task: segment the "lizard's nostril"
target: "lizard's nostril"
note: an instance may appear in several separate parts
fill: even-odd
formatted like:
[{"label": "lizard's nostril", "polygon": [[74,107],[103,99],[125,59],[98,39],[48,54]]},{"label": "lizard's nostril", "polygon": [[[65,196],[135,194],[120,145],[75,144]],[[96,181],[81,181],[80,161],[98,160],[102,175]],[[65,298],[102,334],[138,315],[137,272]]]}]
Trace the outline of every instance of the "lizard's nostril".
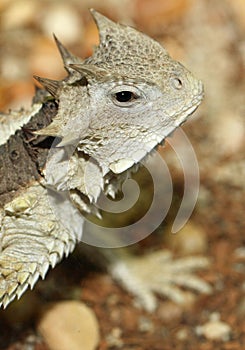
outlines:
[{"label": "lizard's nostril", "polygon": [[171,79],[171,83],[174,89],[180,90],[182,88],[183,84],[182,80],[179,78],[176,77]]}]

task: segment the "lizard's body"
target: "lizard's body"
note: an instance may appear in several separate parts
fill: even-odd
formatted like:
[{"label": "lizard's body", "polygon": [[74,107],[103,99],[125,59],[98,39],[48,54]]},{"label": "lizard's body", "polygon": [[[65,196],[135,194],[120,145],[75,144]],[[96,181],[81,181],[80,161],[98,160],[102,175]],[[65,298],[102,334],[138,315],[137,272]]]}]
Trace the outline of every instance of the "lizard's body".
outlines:
[{"label": "lizard's body", "polygon": [[[52,200],[56,200],[56,195],[68,192],[72,202],[81,213],[87,212],[97,214],[95,204],[101,192],[114,194],[124,172],[129,171],[159,144],[195,110],[202,100],[203,92],[202,84],[191,75],[182,65],[171,59],[166,50],[153,40],[131,28],[117,24],[93,11],[93,15],[98,26],[100,34],[100,44],[91,57],[83,61],[72,55],[57,41],[68,75],[64,80],[59,82],[41,78],[37,78],[47,90],[46,94],[37,93],[31,111],[22,111],[0,116],[1,127],[0,134],[0,280],[0,304],[6,305],[16,297],[20,297],[29,286],[33,287],[39,277],[44,277],[50,265],[54,267],[63,257],[71,252],[77,242],[81,240],[83,219],[72,206],[62,202],[60,210],[64,215],[63,223],[52,206]],[[86,176],[87,166],[92,176]]]}]

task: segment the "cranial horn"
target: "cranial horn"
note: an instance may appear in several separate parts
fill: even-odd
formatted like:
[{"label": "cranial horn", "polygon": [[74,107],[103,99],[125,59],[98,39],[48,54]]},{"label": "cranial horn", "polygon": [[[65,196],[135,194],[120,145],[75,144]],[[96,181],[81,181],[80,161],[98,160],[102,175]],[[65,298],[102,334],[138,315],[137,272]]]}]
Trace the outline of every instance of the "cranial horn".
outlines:
[{"label": "cranial horn", "polygon": [[53,36],[55,40],[57,46],[63,61],[65,69],[70,73],[71,71],[70,67],[69,69],[69,64],[74,63],[82,62],[81,59],[75,56],[67,50],[54,34],[53,35]]},{"label": "cranial horn", "polygon": [[43,86],[50,94],[56,98],[58,98],[58,97],[57,93],[60,86],[60,82],[55,80],[53,80],[46,78],[42,78],[38,76],[34,75],[34,77],[37,81],[43,85]]},{"label": "cranial horn", "polygon": [[105,39],[106,34],[111,31],[112,28],[114,27],[118,27],[118,24],[117,24],[111,20],[93,9],[90,9],[90,11],[93,17],[99,31],[100,39],[101,42],[107,41]]},{"label": "cranial horn", "polygon": [[[131,43],[127,41],[133,38],[135,45],[142,44],[142,40],[143,41],[150,44],[148,45],[152,48],[153,46],[157,56],[159,53],[168,55],[167,51],[157,42],[151,39],[144,34],[138,31],[132,27],[115,22],[106,17],[93,9],[89,9],[94,19],[96,24],[99,31],[101,49],[103,50],[103,45],[109,42],[107,40],[113,41],[115,46],[117,46],[119,50],[123,50],[123,51],[127,50],[127,44]],[[123,37],[128,40],[121,42],[119,37]],[[100,49],[96,52],[99,53]]]},{"label": "cranial horn", "polygon": [[94,65],[90,64],[71,64],[68,66],[82,74],[80,75],[87,77],[85,78],[89,78],[89,77],[93,79],[98,80],[105,77],[105,76],[109,76],[109,73],[104,69]]}]

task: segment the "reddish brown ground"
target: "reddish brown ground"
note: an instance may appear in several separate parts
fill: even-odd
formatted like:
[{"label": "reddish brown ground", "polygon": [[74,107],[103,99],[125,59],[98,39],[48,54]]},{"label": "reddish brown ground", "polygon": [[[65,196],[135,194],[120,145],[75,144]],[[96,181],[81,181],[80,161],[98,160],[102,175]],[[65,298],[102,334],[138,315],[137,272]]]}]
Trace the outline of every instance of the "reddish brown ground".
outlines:
[{"label": "reddish brown ground", "polygon": [[[49,274],[47,280],[38,284],[36,290],[27,294],[20,303],[12,306],[6,311],[0,311],[0,350],[48,349],[44,341],[37,333],[36,327],[39,311],[47,301],[80,298],[93,309],[98,319],[101,335],[99,350],[111,349],[158,350],[176,349],[181,350],[241,350],[245,348],[245,297],[244,266],[245,198],[244,125],[244,99],[245,79],[244,68],[245,56],[244,52],[245,8],[243,0],[232,2],[219,0],[209,1],[176,0],[171,2],[158,0],[132,0],[129,7],[126,1],[105,1],[91,4],[116,20],[129,21],[145,32],[163,42],[172,55],[189,66],[205,83],[206,99],[198,113],[199,118],[188,123],[184,129],[197,154],[201,177],[200,196],[191,220],[191,224],[204,230],[208,248],[205,253],[212,261],[211,267],[199,274],[214,287],[213,294],[207,296],[199,295],[194,303],[185,308],[176,305],[163,298],[159,300],[159,306],[154,314],[149,314],[134,307],[132,297],[115,284],[109,276],[101,273],[79,259],[79,255],[75,254]],[[61,66],[50,34],[45,33],[44,24],[45,14],[55,12],[56,1],[39,2],[39,8],[34,8],[21,17],[25,1],[13,2],[7,0],[0,4],[0,13],[4,19],[1,24],[2,72],[0,83],[0,108],[5,111],[9,106],[20,106],[30,100],[32,92],[32,74],[57,78],[62,76]],[[67,38],[68,46],[78,55],[88,55],[92,44],[97,40],[94,27],[86,10],[90,5],[88,0],[84,5],[70,0],[68,5],[80,18],[83,35],[77,35],[74,28],[74,40]],[[222,321],[231,326],[231,336],[226,340],[214,341],[196,334],[196,326],[205,324],[213,312],[218,312]],[[176,196],[176,205],[180,202],[183,186],[182,173],[169,154],[168,148],[161,153],[169,160]],[[164,236],[166,224],[141,244],[145,252],[150,248],[165,249]],[[13,3],[20,4],[19,15],[14,22]],[[167,221],[169,225],[176,209],[174,204]],[[243,247],[243,255],[236,252]],[[52,24],[48,27],[52,33]]]}]

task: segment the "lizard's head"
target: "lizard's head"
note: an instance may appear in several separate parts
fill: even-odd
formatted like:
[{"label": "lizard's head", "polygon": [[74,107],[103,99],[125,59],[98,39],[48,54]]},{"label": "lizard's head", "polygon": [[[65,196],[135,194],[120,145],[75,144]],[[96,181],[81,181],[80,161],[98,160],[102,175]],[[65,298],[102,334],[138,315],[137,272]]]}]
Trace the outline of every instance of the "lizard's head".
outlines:
[{"label": "lizard's head", "polygon": [[104,174],[110,170],[116,173],[121,173],[136,164],[159,144],[197,108],[203,98],[203,85],[190,72],[179,63],[173,60],[162,46],[154,40],[130,27],[115,23],[95,11],[91,11],[99,29],[100,37],[100,43],[91,57],[83,61],[73,56],[58,42],[59,47],[69,76],[61,82],[39,79],[43,84],[59,101],[59,112],[56,119],[44,130],[39,132],[63,138],[62,145],[75,142],[79,145],[79,149],[96,159],[102,169]]}]

